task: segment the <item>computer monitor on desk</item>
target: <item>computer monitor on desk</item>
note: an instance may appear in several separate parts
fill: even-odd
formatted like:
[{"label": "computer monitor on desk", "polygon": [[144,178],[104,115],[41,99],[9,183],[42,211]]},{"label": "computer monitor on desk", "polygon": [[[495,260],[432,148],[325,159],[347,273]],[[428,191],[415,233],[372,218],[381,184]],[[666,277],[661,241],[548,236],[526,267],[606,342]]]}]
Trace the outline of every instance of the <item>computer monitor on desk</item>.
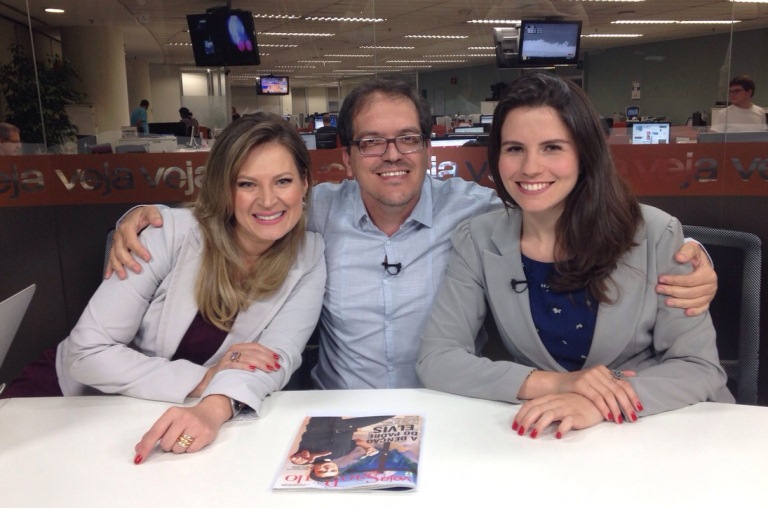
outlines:
[{"label": "computer monitor on desk", "polygon": [[299,134],[309,150],[313,150],[317,149],[317,141],[315,133],[309,133],[303,132]]},{"label": "computer monitor on desk", "polygon": [[629,125],[630,133],[630,140],[631,144],[668,144],[670,141],[671,123],[667,122],[635,122]]}]

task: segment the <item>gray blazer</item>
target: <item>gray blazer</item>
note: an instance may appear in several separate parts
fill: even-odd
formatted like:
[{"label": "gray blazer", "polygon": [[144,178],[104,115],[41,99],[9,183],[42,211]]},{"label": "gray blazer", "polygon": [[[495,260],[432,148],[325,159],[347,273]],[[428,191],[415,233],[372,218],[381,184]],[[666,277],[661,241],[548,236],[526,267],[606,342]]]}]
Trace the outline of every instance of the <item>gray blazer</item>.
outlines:
[{"label": "gray blazer", "polygon": [[[454,251],[424,335],[416,372],[426,387],[479,398],[518,402],[517,393],[528,374],[534,369],[558,372],[566,372],[547,351],[538,336],[532,320],[527,292],[516,294],[509,281],[525,279],[520,253],[521,214],[519,209],[493,212],[472,219],[459,226],[452,239]],[[635,236],[636,246],[623,256],[611,278],[610,298],[613,304],[600,304],[592,343],[584,368],[605,364],[610,369],[637,370],[637,377],[629,379],[644,406],[643,416],[669,410],[701,401],[734,402],[725,385],[726,377],[719,363],[714,329],[709,315],[687,318],[682,310],[668,308],[655,290],[659,274],[684,273],[689,269],[675,262],[673,256],[682,243],[682,228],[676,219],[655,208],[642,206],[644,222]],[[474,339],[484,320],[488,307],[491,311],[503,343],[515,361],[493,361],[478,356]]]},{"label": "gray blazer", "polygon": [[59,345],[57,353],[57,371],[64,396],[91,393],[118,393],[134,397],[182,403],[207,372],[234,343],[258,342],[280,355],[281,369],[270,373],[228,369],[216,374],[202,395],[223,394],[245,403],[257,411],[263,398],[284,386],[301,362],[301,353],[315,326],[321,309],[326,277],[323,240],[317,233],[307,233],[305,244],[281,288],[269,298],[253,302],[248,309],[239,313],[232,328],[217,353],[202,366],[183,360],[169,361],[198,311],[194,296],[197,274],[201,267],[202,244],[198,224],[188,209],[163,209],[163,228],[148,228],[140,237],[152,255],[151,262],[142,264],[141,274],[129,273],[127,280],[121,281],[114,277],[104,281],[95,293],[71,334]]}]

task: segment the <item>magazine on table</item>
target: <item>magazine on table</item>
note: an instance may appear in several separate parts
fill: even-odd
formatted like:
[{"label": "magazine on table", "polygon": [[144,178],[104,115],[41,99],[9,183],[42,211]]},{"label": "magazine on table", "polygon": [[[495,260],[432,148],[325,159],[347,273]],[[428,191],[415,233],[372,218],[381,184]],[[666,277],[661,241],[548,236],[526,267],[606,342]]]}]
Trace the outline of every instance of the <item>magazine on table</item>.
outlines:
[{"label": "magazine on table", "polygon": [[412,490],[416,488],[423,421],[421,416],[412,415],[346,416],[308,416],[304,418],[280,469],[274,485],[274,489],[369,490]]}]

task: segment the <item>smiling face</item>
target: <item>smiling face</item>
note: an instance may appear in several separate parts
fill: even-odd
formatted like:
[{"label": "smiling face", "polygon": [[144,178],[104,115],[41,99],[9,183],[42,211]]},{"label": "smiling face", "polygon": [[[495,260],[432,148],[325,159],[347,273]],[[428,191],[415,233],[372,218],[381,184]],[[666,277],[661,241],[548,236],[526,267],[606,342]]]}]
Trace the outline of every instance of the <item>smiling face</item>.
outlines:
[{"label": "smiling face", "polygon": [[527,215],[548,220],[556,220],[563,211],[566,199],[577,183],[579,172],[579,163],[578,152],[570,132],[554,108],[546,107],[521,107],[511,110],[504,120],[501,130],[501,148],[499,160],[499,172],[504,186],[508,193]]},{"label": "smiling face", "polygon": [[294,228],[300,219],[303,212],[302,199],[307,192],[308,184],[300,176],[294,159],[289,150],[279,143],[271,142],[253,148],[246,158],[239,171],[233,193],[234,213],[236,222],[235,233],[238,244],[247,255],[256,256],[261,255],[276,241],[284,236]]},{"label": "smiling face", "polygon": [[[343,150],[343,160],[349,174],[358,181],[363,202],[374,223],[381,228],[386,217],[399,216],[403,222],[418,202],[431,151],[425,141],[425,147],[419,151],[403,154],[398,151],[394,143],[389,143],[384,154],[380,156],[363,156],[357,146],[349,146],[349,152]],[[353,138],[357,140],[370,137],[391,138],[406,135],[421,135],[419,118],[416,106],[406,97],[385,95],[376,91],[365,103],[353,119]]]}]

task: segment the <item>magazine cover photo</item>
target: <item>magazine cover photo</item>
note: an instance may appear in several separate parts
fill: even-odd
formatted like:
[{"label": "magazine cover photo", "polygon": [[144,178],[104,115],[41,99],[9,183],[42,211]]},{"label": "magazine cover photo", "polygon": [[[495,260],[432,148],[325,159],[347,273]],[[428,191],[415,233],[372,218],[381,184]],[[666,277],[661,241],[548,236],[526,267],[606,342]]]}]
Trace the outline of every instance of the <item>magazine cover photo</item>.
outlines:
[{"label": "magazine cover photo", "polygon": [[298,431],[274,485],[274,489],[323,489],[327,490],[362,489],[413,490],[416,486],[423,420],[421,416],[409,415],[385,415],[348,417],[326,416],[306,416]]}]

